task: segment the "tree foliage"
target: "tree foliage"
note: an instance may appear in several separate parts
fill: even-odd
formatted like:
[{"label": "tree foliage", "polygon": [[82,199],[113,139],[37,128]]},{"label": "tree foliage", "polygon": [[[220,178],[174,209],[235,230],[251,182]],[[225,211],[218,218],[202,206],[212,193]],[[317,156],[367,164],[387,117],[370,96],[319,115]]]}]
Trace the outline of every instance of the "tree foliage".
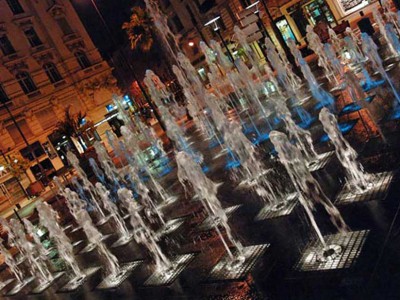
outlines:
[{"label": "tree foliage", "polygon": [[143,52],[149,52],[152,47],[154,43],[154,26],[152,18],[146,10],[140,7],[134,7],[132,10],[132,14],[129,22],[125,22],[121,27],[126,31],[131,44],[131,49],[139,49]]}]

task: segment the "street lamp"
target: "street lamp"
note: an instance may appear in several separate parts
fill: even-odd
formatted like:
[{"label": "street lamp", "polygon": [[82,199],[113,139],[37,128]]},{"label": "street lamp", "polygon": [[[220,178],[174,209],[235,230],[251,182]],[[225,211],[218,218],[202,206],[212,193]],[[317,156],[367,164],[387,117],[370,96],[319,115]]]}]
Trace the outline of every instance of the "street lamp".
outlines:
[{"label": "street lamp", "polygon": [[206,27],[212,25],[213,25],[213,31],[216,32],[224,46],[227,51],[229,57],[232,63],[234,63],[234,59],[232,54],[225,41],[221,34],[220,29],[217,22],[221,17],[222,16],[217,16],[209,21],[205,24],[203,25]]},{"label": "street lamp", "polygon": [[[292,64],[294,70],[298,75],[302,75],[296,63],[295,59],[290,50],[283,37],[281,32],[275,23],[266,3],[265,0],[260,0],[263,5],[265,11],[270,21],[270,24],[276,38],[277,38],[278,42],[284,51],[287,57],[288,61]],[[256,6],[258,11],[258,5],[260,1],[257,1],[252,4],[246,8],[250,8]],[[261,24],[262,24],[264,28],[264,25],[261,19]],[[259,15],[258,16],[260,19]]]},{"label": "street lamp", "polygon": [[[161,127],[165,133],[166,129],[165,126],[159,114],[150,97],[146,91],[140,80],[128,59],[124,55],[123,51],[119,54],[122,59],[124,64],[128,66],[129,70],[133,76],[134,80],[138,83],[138,86],[146,101],[148,103]],[[117,46],[117,44],[106,21],[105,20],[96,3],[95,0],[90,0],[90,1],[102,23],[108,34],[113,45],[113,46]],[[113,64],[114,64],[112,56],[110,55],[110,59]]]},{"label": "street lamp", "polygon": [[258,20],[258,22],[261,26],[265,35],[270,39],[272,39],[271,38],[264,24],[264,23],[261,18],[260,14],[259,5],[260,1],[257,1],[252,4],[251,4],[244,9],[249,10],[254,8],[256,9],[252,12],[257,16]]}]

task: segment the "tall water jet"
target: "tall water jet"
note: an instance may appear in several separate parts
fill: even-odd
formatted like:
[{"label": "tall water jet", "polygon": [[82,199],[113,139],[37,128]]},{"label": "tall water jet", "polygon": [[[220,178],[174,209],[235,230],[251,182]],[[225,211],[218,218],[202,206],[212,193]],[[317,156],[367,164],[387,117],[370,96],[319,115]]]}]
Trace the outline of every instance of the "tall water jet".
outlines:
[{"label": "tall water jet", "polygon": [[117,259],[110,251],[103,242],[104,236],[97,230],[85,208],[85,202],[79,198],[79,196],[68,188],[66,188],[65,193],[67,197],[67,205],[71,213],[74,217],[77,223],[82,227],[84,232],[93,248],[96,248],[103,261],[105,273],[104,279],[97,288],[101,289],[105,288],[116,287],[122,283],[126,279],[128,275],[137,265],[136,263],[120,265]]},{"label": "tall water jet", "polygon": [[68,283],[74,290],[81,285],[82,285],[85,279],[86,275],[81,269],[74,255],[73,246],[70,239],[66,235],[62,227],[58,224],[57,220],[59,216],[57,212],[52,209],[50,205],[45,202],[38,202],[36,205],[41,225],[42,225],[48,229],[50,238],[55,241],[59,256],[63,259],[64,262],[68,265],[72,272],[69,274],[71,279]]},{"label": "tall water jet", "polygon": [[361,33],[362,43],[362,47],[364,54],[368,57],[371,62],[374,69],[384,78],[391,88],[394,95],[397,101],[397,105],[400,104],[400,96],[397,91],[392,81],[386,71],[383,65],[382,60],[378,52],[378,48],[372,39],[369,35],[365,33]]},{"label": "tall water jet", "polygon": [[308,162],[312,162],[314,160],[318,158],[318,154],[315,151],[311,135],[309,131],[303,129],[296,125],[292,118],[289,114],[285,114],[283,118],[286,126],[287,131],[291,140],[295,140],[296,144],[302,152]]},{"label": "tall water jet", "polygon": [[326,109],[325,108],[320,111],[319,118],[323,126],[324,130],[328,135],[335,148],[336,155],[339,160],[346,171],[347,175],[347,180],[353,190],[354,189],[358,193],[364,192],[369,186],[368,178],[364,172],[363,168],[357,160],[358,155],[357,153],[344,138],[338,126],[337,120],[335,116]]},{"label": "tall water jet", "polygon": [[110,196],[110,192],[102,184],[98,182],[95,186],[99,196],[99,198],[103,205],[104,209],[108,211],[116,226],[117,232],[119,236],[119,240],[114,243],[113,247],[121,246],[126,244],[132,239],[132,235],[127,228],[123,219],[120,213],[116,204],[111,201]]},{"label": "tall water jet", "polygon": [[391,45],[398,57],[400,54],[400,42],[393,23],[386,23],[384,27],[385,29],[386,34]]},{"label": "tall water jet", "polygon": [[[148,209],[148,212],[146,212],[146,215],[150,215],[153,213],[155,213],[162,224],[165,224],[164,216],[162,212],[159,208],[157,202],[150,197],[150,191],[140,178],[138,174],[138,168],[133,164],[128,166],[125,173],[134,190],[140,195],[141,200],[144,207]],[[160,186],[161,190],[160,189],[161,194],[163,190]]]},{"label": "tall water jet", "polygon": [[272,66],[277,72],[277,76],[282,86],[286,89],[290,87],[288,93],[295,90],[300,87],[301,81],[299,77],[293,72],[292,67],[285,54],[283,51],[277,49],[270,39],[267,36],[265,39],[265,44],[267,52],[267,56]]},{"label": "tall water jet", "polygon": [[177,38],[171,30],[168,25],[168,20],[164,13],[160,9],[158,1],[152,0],[144,0],[147,9],[153,20],[155,26],[157,30],[158,35],[161,39],[163,41],[163,45],[169,53],[168,57],[173,60],[172,63],[175,63],[177,60],[176,56],[176,52],[178,52],[180,48],[179,46],[179,42]]},{"label": "tall water jet", "polygon": [[[157,194],[158,194],[164,203],[170,203],[176,200],[176,197],[169,195],[167,191],[159,184],[152,174],[150,169],[148,168],[147,163],[142,160],[138,158],[140,154],[140,149],[137,140],[132,132],[126,127],[122,126],[121,128],[121,132],[123,136],[125,143],[120,145],[123,149],[124,154],[130,166],[134,168],[134,172],[138,173],[140,169],[144,169],[147,175],[149,176],[152,189]],[[129,147],[129,151],[125,146],[127,145]]]},{"label": "tall water jet", "polygon": [[37,231],[32,223],[26,217],[22,220],[27,233],[27,234],[31,236],[33,240],[33,244],[41,259],[45,261],[48,261],[48,256],[49,252],[44,246],[41,241],[39,235],[38,237]]},{"label": "tall water jet", "polygon": [[97,203],[95,195],[95,189],[92,183],[88,179],[86,174],[81,167],[78,159],[71,151],[67,152],[67,158],[68,160],[74,168],[78,175],[78,176],[82,181],[84,190],[88,192],[90,196],[91,200],[91,204],[92,204],[98,216],[99,220],[98,224],[105,223],[107,219],[102,209],[98,203]]},{"label": "tall water jet", "polygon": [[[3,244],[4,240],[0,237],[0,253],[2,256],[6,264],[11,272],[17,280],[17,283],[13,286],[12,290],[7,293],[7,295],[12,295],[16,294],[21,290],[28,284],[34,280],[34,277],[29,277],[21,271],[21,270],[18,266],[17,262],[11,254]],[[4,282],[3,288],[7,285],[12,282],[12,278],[11,280]]]},{"label": "tall water jet", "polygon": [[306,29],[307,33],[306,36],[308,44],[308,48],[310,48],[318,57],[318,66],[322,67],[324,70],[325,75],[328,79],[329,81],[336,80],[332,67],[332,66],[329,62],[329,60],[324,50],[324,46],[321,41],[320,37],[314,32],[314,30],[313,26],[309,25],[307,25]]},{"label": "tall water jet", "polygon": [[134,199],[132,191],[125,188],[118,189],[118,196],[122,203],[125,207],[129,213],[130,217],[130,222],[133,229],[133,233],[135,241],[140,244],[144,245],[151,255],[155,262],[157,271],[167,272],[172,266],[170,261],[160,248],[156,241],[155,234],[145,222],[139,212],[140,212],[141,208]]},{"label": "tall water jet", "polygon": [[188,110],[193,119],[196,126],[203,134],[206,137],[210,140],[215,138],[220,145],[222,145],[222,143],[219,139],[212,125],[208,120],[203,111],[203,106],[202,108],[201,103],[197,98],[196,92],[189,82],[185,77],[185,75],[180,68],[174,65],[173,67],[173,71],[177,78],[180,85],[182,86],[184,95],[185,95]]},{"label": "tall water jet", "polygon": [[[385,29],[385,23],[379,10],[373,10],[372,15],[373,13],[373,17],[377,25],[378,25],[379,31],[384,38],[389,49],[393,56],[398,56],[398,54],[388,35],[387,36],[387,32]],[[363,39],[363,43],[365,43],[365,42]],[[363,37],[363,32],[362,35]]]},{"label": "tall water jet", "polygon": [[32,291],[35,293],[39,293],[43,291],[51,285],[55,279],[63,275],[63,273],[58,273],[55,278],[48,267],[46,263],[43,259],[35,246],[27,239],[24,228],[20,221],[15,219],[11,219],[10,224],[11,229],[16,236],[18,245],[23,248],[29,263],[30,271],[37,281],[39,285]]},{"label": "tall water jet", "polygon": [[[214,227],[218,234],[227,252],[233,261],[238,259],[241,260],[241,254],[243,246],[233,236],[232,231],[228,223],[228,219],[223,208],[218,198],[217,197],[218,185],[206,177],[206,176],[198,165],[184,152],[178,152],[176,155],[176,159],[178,167],[178,178],[185,190],[190,186],[198,196],[204,207],[204,208],[210,216],[215,218]],[[238,252],[239,256],[235,257],[231,251],[229,243],[233,245]],[[228,240],[222,234],[219,229],[220,224],[225,230]]]},{"label": "tall water jet", "polygon": [[313,96],[316,100],[320,102],[320,105],[329,107],[332,111],[335,109],[334,102],[335,102],[333,96],[322,88],[317,81],[310,68],[307,62],[303,59],[301,52],[297,48],[295,43],[292,39],[288,39],[288,44],[290,48],[292,53],[300,67],[303,74],[308,83],[311,92]]},{"label": "tall water jet", "polygon": [[23,247],[20,247],[20,245],[18,242],[17,236],[14,233],[10,226],[8,221],[0,216],[0,223],[4,232],[7,232],[8,242],[9,246],[15,246],[18,251],[18,258],[17,262],[18,264],[26,260],[27,256]]},{"label": "tall water jet", "polygon": [[113,183],[116,188],[120,188],[121,184],[119,183],[123,181],[123,179],[119,177],[120,172],[117,169],[114,163],[110,157],[105,147],[98,141],[96,141],[93,146],[94,146],[97,156],[98,160],[100,163],[106,175]]},{"label": "tall water jet", "polygon": [[328,245],[325,240],[316,222],[312,211],[314,208],[314,203],[318,203],[322,205],[330,216],[330,219],[334,226],[341,232],[347,232],[348,228],[341,215],[337,209],[327,197],[322,190],[319,184],[313,177],[308,168],[306,161],[298,148],[291,144],[286,135],[277,131],[273,131],[271,134],[271,141],[275,147],[280,161],[284,165],[289,176],[299,195],[299,200],[304,208],[309,219],[324,249],[323,253],[321,255],[321,260],[332,259],[341,253],[341,247],[338,245]]}]

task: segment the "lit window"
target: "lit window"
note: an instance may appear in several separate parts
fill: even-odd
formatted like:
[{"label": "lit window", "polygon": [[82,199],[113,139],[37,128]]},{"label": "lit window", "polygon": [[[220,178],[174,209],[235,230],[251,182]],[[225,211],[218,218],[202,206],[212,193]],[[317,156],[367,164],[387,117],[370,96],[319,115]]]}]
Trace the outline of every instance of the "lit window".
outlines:
[{"label": "lit window", "polygon": [[28,41],[31,46],[32,47],[36,47],[42,45],[42,42],[38,36],[34,28],[30,28],[24,31],[24,32]]},{"label": "lit window", "polygon": [[79,51],[75,53],[75,56],[78,62],[78,63],[82,69],[85,69],[91,66],[91,64],[87,56],[84,52],[80,51]]},{"label": "lit window", "polygon": [[60,81],[63,79],[56,66],[52,63],[48,63],[43,66],[43,67],[51,83],[55,83]]},{"label": "lit window", "polygon": [[7,3],[11,10],[14,15],[19,14],[24,12],[24,11],[19,1],[20,0],[6,0]]},{"label": "lit window", "polygon": [[25,72],[21,72],[16,75],[18,82],[25,94],[29,94],[37,90],[37,87],[30,75],[29,73]]},{"label": "lit window", "polygon": [[4,56],[5,55],[9,55],[15,53],[15,50],[8,38],[9,37],[5,36],[6,35],[0,37],[0,48]]}]

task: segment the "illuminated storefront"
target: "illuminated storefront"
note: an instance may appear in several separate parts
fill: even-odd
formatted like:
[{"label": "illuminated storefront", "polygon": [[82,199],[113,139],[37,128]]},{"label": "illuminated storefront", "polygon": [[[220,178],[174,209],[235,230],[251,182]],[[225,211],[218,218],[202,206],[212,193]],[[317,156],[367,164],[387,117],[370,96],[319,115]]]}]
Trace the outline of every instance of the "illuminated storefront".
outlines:
[{"label": "illuminated storefront", "polygon": [[280,9],[283,16],[279,18],[275,19],[275,21],[285,40],[294,36],[295,40],[301,44],[305,44],[306,26],[309,24],[314,25],[320,21],[324,22],[333,28],[345,21],[351,22],[359,18],[358,11],[362,10],[367,13],[371,11],[377,4],[377,1],[372,2],[365,0],[310,0],[294,0],[283,5]]}]

